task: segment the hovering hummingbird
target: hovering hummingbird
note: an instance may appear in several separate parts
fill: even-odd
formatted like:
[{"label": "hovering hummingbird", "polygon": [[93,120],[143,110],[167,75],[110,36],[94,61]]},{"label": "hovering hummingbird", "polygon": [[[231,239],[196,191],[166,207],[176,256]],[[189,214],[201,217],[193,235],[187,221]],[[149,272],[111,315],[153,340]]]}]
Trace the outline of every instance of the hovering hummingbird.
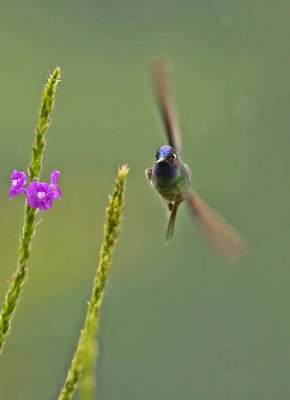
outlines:
[{"label": "hovering hummingbird", "polygon": [[158,148],[156,155],[156,160],[153,169],[146,169],[145,173],[152,185],[158,192],[165,201],[170,212],[171,212],[166,235],[167,242],[171,239],[173,235],[175,221],[178,208],[182,202],[186,202],[193,216],[200,224],[208,237],[217,249],[230,259],[236,258],[245,251],[246,247],[244,240],[241,238],[234,228],[230,226],[227,222],[206,204],[197,193],[190,188],[191,180],[189,167],[180,159],[181,145],[181,138],[176,110],[171,93],[169,83],[169,77],[166,67],[166,62],[162,59],[158,59],[153,63],[152,70],[152,80],[157,102],[165,127],[169,144]]}]

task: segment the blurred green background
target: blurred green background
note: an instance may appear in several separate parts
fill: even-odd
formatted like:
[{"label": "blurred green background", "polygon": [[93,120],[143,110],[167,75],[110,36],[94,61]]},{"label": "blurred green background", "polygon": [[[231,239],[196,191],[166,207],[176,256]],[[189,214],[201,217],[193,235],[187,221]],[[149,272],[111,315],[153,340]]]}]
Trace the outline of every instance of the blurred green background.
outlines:
[{"label": "blurred green background", "polygon": [[[1,140],[0,154],[1,303],[16,265],[17,251],[23,218],[23,196],[9,201],[10,176],[13,169],[26,170],[29,161],[42,90],[48,74],[57,65],[63,69],[63,78],[57,93],[52,125],[48,132],[42,179],[47,182],[53,169],[61,170],[60,185],[64,199],[55,203],[54,209],[38,216],[43,219],[33,243],[29,275],[5,350],[0,358],[0,398],[8,400],[55,400],[64,381],[82,326],[96,268],[108,196],[112,189],[118,165],[126,162],[131,166],[122,233],[114,259],[101,316],[99,365],[97,374],[98,400],[158,399],[239,400],[260,400],[289,399],[290,350],[289,346],[290,330],[289,204],[290,88],[289,18],[290,6],[289,1],[171,0],[32,1],[16,1],[1,2],[0,27],[1,62],[0,67]],[[192,168],[194,186],[207,201],[237,227],[251,243],[252,252],[235,264],[230,266],[212,250],[191,220],[185,207],[181,207],[177,221],[174,241],[166,247],[164,241],[167,219],[165,207],[146,179],[143,170],[153,165],[155,150],[166,141],[152,93],[149,74],[150,57],[165,53],[175,66],[175,84],[184,144],[183,158]]]}]

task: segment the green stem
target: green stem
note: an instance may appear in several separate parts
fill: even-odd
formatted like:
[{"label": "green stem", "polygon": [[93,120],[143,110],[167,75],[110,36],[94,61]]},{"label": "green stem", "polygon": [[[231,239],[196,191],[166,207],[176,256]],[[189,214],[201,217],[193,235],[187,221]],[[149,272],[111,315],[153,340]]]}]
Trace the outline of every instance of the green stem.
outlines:
[{"label": "green stem", "polygon": [[98,352],[98,345],[96,341],[97,329],[98,321],[97,316],[92,314],[92,315],[88,324],[88,329],[86,338],[86,342],[84,343],[83,356],[83,369],[80,384],[80,395],[81,400],[92,400],[95,398],[96,386],[96,368]]},{"label": "green stem", "polygon": [[100,253],[100,259],[95,278],[92,296],[88,306],[84,327],[80,334],[77,348],[71,363],[66,380],[58,399],[61,400],[67,400],[71,399],[75,391],[82,373],[87,371],[88,375],[84,378],[83,387],[83,393],[93,393],[94,389],[94,377],[91,369],[94,368],[96,352],[97,354],[95,339],[99,323],[99,311],[103,301],[105,284],[106,284],[108,272],[111,265],[112,255],[119,235],[121,219],[124,206],[124,199],[126,179],[129,171],[128,167],[125,165],[119,169],[115,187],[112,195],[109,200],[109,205],[106,211],[107,218],[104,229],[104,238]]},{"label": "green stem", "polygon": [[[17,306],[28,271],[27,264],[30,254],[30,249],[32,238],[35,233],[35,221],[37,210],[29,207],[26,201],[25,206],[25,210],[23,230],[20,243],[18,262],[16,272],[10,281],[10,285],[6,294],[0,314],[0,355],[3,349],[5,341],[11,326],[11,322]],[[42,166],[42,162],[45,146],[45,133],[50,124],[50,117],[54,103],[55,90],[60,79],[60,69],[56,68],[53,73],[49,78],[44,90],[42,97],[39,120],[35,129],[35,139],[32,150],[32,157],[28,168],[29,178],[29,182],[39,180]]]}]

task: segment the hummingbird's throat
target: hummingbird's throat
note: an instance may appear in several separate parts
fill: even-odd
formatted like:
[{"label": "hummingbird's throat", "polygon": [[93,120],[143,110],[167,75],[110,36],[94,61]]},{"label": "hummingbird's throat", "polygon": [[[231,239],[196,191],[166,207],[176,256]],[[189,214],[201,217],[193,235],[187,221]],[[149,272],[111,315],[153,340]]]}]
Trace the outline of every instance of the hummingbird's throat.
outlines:
[{"label": "hummingbird's throat", "polygon": [[156,162],[154,170],[156,177],[162,179],[170,179],[177,176],[178,172],[178,167],[174,165],[166,160],[162,160],[164,161]]}]

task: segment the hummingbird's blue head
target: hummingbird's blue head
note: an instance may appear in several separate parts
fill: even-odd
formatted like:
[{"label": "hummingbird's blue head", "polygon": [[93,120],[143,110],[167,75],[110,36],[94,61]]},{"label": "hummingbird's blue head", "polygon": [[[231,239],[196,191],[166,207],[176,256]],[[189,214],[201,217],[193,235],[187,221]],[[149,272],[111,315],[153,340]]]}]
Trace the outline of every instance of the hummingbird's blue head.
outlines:
[{"label": "hummingbird's blue head", "polygon": [[156,163],[160,163],[162,162],[169,163],[174,165],[178,165],[179,163],[179,161],[176,153],[173,147],[167,145],[159,148],[156,153]]}]

